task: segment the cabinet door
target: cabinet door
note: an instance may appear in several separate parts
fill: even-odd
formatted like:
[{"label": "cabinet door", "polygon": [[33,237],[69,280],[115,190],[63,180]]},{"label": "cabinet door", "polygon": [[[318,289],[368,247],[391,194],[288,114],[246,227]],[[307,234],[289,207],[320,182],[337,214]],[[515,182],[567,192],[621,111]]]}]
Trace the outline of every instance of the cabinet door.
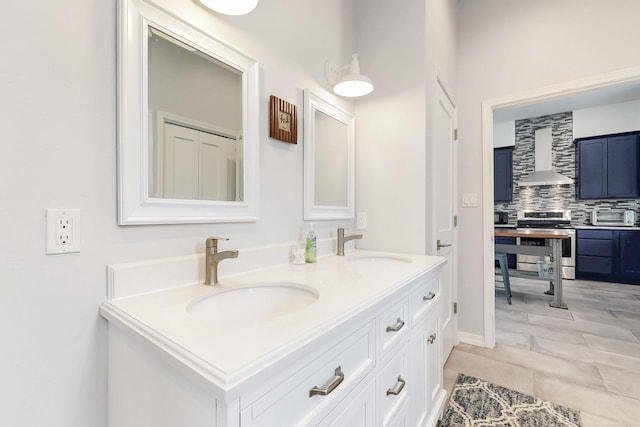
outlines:
[{"label": "cabinet door", "polygon": [[507,202],[512,201],[513,190],[512,185],[513,180],[512,165],[512,159],[513,147],[502,148],[494,149],[494,201],[499,202]]},{"label": "cabinet door", "polygon": [[440,312],[439,308],[429,313],[424,323],[419,326],[416,335],[410,340],[410,372],[409,379],[411,383],[411,419],[410,425],[435,425],[440,408],[444,401],[445,394],[442,383],[443,364],[442,359],[442,350],[440,332]]},{"label": "cabinet door", "polygon": [[625,283],[640,284],[640,232],[634,231],[616,231],[617,238],[617,242],[616,246],[618,250],[616,258],[617,264],[615,270],[615,275],[622,279]]},{"label": "cabinet door", "polygon": [[607,197],[607,138],[595,138],[597,139],[584,140],[578,142],[578,160],[579,164],[578,171],[578,195],[579,199],[599,199]]},{"label": "cabinet door", "polygon": [[638,145],[638,135],[633,134],[631,135],[623,135],[609,138],[607,148],[607,198],[635,198],[640,195],[638,177],[638,158],[639,154]]},{"label": "cabinet door", "polygon": [[376,398],[375,393],[375,380],[370,380],[365,386],[361,385],[334,410],[318,425],[321,427],[368,427],[376,425],[375,415],[376,409],[375,402]]}]

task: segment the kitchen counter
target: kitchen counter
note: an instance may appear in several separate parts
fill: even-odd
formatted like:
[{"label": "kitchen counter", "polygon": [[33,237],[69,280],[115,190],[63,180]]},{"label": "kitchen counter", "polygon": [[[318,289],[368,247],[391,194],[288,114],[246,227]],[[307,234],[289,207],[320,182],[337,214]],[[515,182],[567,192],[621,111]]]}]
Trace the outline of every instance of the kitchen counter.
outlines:
[{"label": "kitchen counter", "polygon": [[[411,283],[414,279],[430,271],[435,275],[446,261],[443,257],[400,254],[388,255],[399,259],[389,259],[379,252],[355,250],[342,257],[333,255],[319,258],[317,263],[301,265],[287,264],[222,278],[219,285],[190,284],[107,301],[101,305],[100,312],[110,323],[135,332],[177,358],[184,361],[223,390],[231,389],[281,358],[336,327],[347,318],[375,306],[382,305],[386,297]],[[197,318],[187,311],[189,305],[214,293],[244,285],[276,283],[297,283],[311,288],[320,296],[313,304],[299,311],[257,322],[240,322],[232,325],[228,322],[212,323]]]},{"label": "kitchen counter", "polygon": [[631,227],[623,226],[605,226],[595,225],[597,226],[591,225],[581,225],[573,227],[576,229],[598,229],[609,230],[632,231],[640,231],[640,227],[635,226]]},{"label": "kitchen counter", "polygon": [[495,236],[506,237],[545,238],[546,239],[568,239],[569,235],[565,232],[564,233],[561,229],[555,230],[525,229],[526,230],[521,229],[517,230],[496,230],[494,233]]}]

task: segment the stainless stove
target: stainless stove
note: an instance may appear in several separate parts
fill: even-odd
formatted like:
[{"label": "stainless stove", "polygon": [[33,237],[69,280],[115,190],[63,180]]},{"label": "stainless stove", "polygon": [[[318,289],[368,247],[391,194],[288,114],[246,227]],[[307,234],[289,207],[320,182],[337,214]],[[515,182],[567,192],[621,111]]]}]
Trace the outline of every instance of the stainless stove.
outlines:
[{"label": "stainless stove", "polygon": [[[524,210],[517,212],[517,228],[529,230],[534,229],[544,231],[561,229],[569,235],[569,239],[563,240],[562,245],[562,275],[563,279],[575,279],[575,231],[571,224],[571,210],[558,210],[538,211]],[[550,261],[550,257],[542,257],[518,254],[517,259],[517,270],[537,272],[537,261]],[[539,246],[547,245],[546,239],[538,238],[518,238],[518,244],[524,245]]]}]

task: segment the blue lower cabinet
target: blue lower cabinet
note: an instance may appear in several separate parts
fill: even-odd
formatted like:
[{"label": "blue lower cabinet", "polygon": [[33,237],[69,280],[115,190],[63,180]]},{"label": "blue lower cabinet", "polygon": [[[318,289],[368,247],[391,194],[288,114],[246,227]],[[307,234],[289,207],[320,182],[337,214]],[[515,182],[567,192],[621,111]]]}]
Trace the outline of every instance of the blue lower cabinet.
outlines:
[{"label": "blue lower cabinet", "polygon": [[630,231],[616,231],[616,238],[617,241],[615,245],[617,252],[615,259],[617,263],[615,266],[615,274],[627,283],[640,284],[640,232]]},{"label": "blue lower cabinet", "polygon": [[576,256],[576,279],[617,282],[631,284],[640,284],[640,231],[598,230],[588,230],[578,229],[577,233]]}]

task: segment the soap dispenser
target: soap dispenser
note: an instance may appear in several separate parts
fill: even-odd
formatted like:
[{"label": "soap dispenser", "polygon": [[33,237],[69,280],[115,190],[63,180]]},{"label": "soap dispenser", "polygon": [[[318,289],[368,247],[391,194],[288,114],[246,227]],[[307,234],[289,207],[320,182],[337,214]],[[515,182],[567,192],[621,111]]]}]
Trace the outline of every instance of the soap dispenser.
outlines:
[{"label": "soap dispenser", "polygon": [[309,227],[306,238],[305,251],[305,259],[306,263],[312,263],[316,262],[317,258],[317,246],[316,237],[313,226],[313,222],[309,223]]}]

